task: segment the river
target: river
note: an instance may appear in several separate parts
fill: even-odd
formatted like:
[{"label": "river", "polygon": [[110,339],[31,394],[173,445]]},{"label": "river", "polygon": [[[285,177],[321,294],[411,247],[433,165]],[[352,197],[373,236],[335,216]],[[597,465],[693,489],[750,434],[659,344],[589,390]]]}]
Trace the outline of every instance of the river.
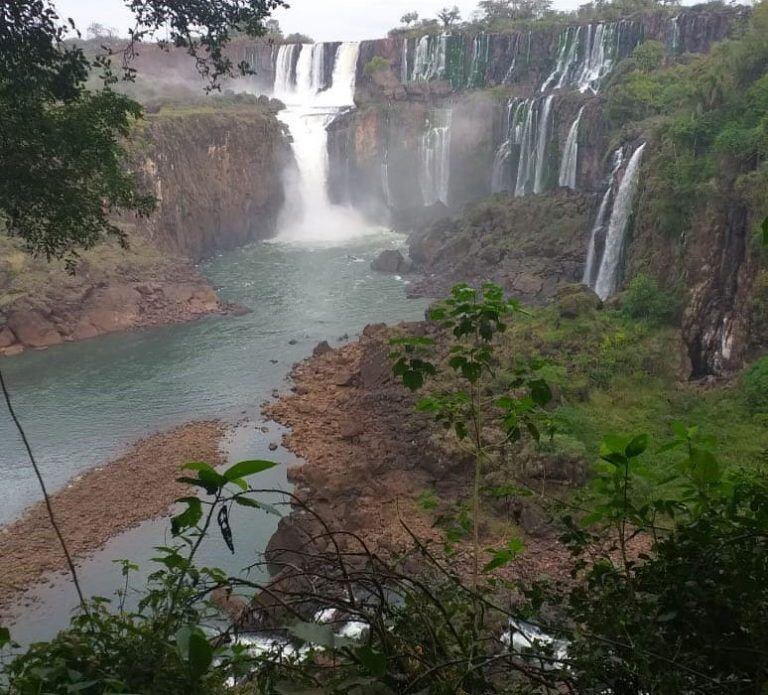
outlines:
[{"label": "river", "polygon": [[[194,323],[107,336],[3,360],[2,366],[18,411],[50,488],[56,490],[77,474],[117,456],[138,438],[189,420],[217,418],[240,424],[225,447],[230,460],[271,457],[288,465],[293,459],[286,451],[268,452],[268,444],[280,441],[281,431],[272,424],[265,434],[259,421],[259,405],[270,397],[273,389],[287,389],[286,376],[292,364],[308,356],[319,341],[327,339],[332,346],[356,335],[368,323],[418,319],[424,315],[425,301],[407,299],[403,279],[371,271],[370,262],[380,250],[402,245],[402,237],[380,230],[368,230],[368,234],[338,245],[259,243],[216,257],[200,267],[225,299],[248,306],[252,312],[244,316],[213,316]],[[127,557],[148,563],[152,547],[165,539],[167,520],[145,524],[114,539],[104,551],[82,565],[86,589],[94,595],[111,595],[119,582],[119,570],[111,561]],[[3,481],[0,523],[9,521],[40,496],[20,443],[5,412],[0,417],[0,471]],[[64,625],[74,599],[67,583],[55,580],[34,594],[35,603],[26,607],[12,634],[20,641],[45,638]],[[228,557],[220,544],[212,545],[202,559],[224,565],[232,572],[244,566],[263,548],[276,526],[276,519],[264,516],[250,525],[237,557]],[[258,480],[264,487],[286,487],[285,465]]]}]

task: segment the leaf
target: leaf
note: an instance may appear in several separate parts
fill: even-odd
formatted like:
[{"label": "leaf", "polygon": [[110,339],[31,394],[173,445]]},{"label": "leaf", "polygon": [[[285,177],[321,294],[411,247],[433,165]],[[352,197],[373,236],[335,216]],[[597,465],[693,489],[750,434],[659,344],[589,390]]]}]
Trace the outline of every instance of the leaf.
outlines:
[{"label": "leaf", "polygon": [[538,406],[543,407],[547,405],[552,401],[553,395],[549,385],[543,380],[535,380],[529,383],[530,389],[531,397]]},{"label": "leaf", "polygon": [[762,241],[763,245],[768,247],[768,216],[763,221],[761,226],[762,232]]},{"label": "leaf", "polygon": [[11,643],[10,629],[4,627],[0,627],[0,649]]},{"label": "leaf", "polygon": [[367,645],[355,650],[355,655],[366,670],[373,676],[380,678],[386,674],[387,664],[386,655],[373,649],[373,648]]},{"label": "leaf", "polygon": [[250,460],[240,462],[234,465],[224,472],[224,477],[231,482],[237,479],[248,477],[272,468],[278,465],[276,462],[261,460]]},{"label": "leaf", "polygon": [[219,510],[217,517],[217,521],[224,540],[229,550],[233,555],[235,552],[232,530],[229,521],[228,506],[222,506]]},{"label": "leaf", "polygon": [[178,515],[171,519],[172,536],[177,536],[186,529],[196,526],[202,517],[203,513],[201,500],[196,497],[187,497],[177,500],[179,503],[186,504],[187,508]]},{"label": "leaf", "polygon": [[277,508],[272,505],[255,500],[251,498],[238,496],[234,498],[235,503],[241,506],[245,507],[261,509],[270,514],[282,517],[281,513]]},{"label": "leaf", "polygon": [[203,632],[199,627],[183,626],[176,632],[176,643],[177,651],[182,661],[188,664],[193,675],[199,677],[206,673],[213,660],[213,648]]},{"label": "leaf", "polygon": [[626,447],[624,453],[627,458],[636,458],[646,451],[649,445],[649,436],[646,434],[641,434],[633,439]]},{"label": "leaf", "polygon": [[690,459],[693,469],[693,476],[695,481],[700,484],[713,484],[719,482],[722,474],[719,462],[713,454],[707,450],[695,447],[690,450]]},{"label": "leaf", "polygon": [[421,373],[414,371],[406,371],[402,376],[404,386],[412,391],[416,391],[422,387],[424,382],[424,379]]}]

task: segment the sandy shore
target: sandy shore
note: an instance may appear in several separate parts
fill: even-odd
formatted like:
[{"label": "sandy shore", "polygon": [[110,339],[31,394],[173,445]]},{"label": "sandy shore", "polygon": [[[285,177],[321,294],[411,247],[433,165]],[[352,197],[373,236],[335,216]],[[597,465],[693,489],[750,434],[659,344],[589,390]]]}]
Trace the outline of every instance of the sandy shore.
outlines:
[{"label": "sandy shore", "polygon": [[[52,503],[56,517],[71,552],[76,559],[83,559],[104,546],[109,539],[145,520],[165,515],[174,500],[189,493],[189,487],[176,481],[182,466],[189,461],[205,461],[215,466],[224,462],[218,446],[227,428],[222,422],[206,421],[186,424],[169,431],[153,435],[137,442],[128,453],[103,467],[92,470],[78,477],[53,496]],[[46,573],[66,569],[66,562],[47,515],[43,502],[31,506],[17,521],[0,529],[0,612]]]}]

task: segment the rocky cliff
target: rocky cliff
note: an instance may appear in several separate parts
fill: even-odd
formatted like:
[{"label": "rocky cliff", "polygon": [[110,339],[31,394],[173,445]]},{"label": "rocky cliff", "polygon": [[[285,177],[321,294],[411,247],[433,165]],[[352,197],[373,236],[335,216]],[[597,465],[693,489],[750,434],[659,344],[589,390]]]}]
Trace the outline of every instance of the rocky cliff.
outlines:
[{"label": "rocky cliff", "polygon": [[30,258],[17,243],[0,238],[0,354],[15,355],[27,348],[42,348],[107,333],[154,325],[187,321],[212,313],[236,309],[222,303],[214,290],[191,263],[215,252],[270,236],[283,199],[281,172],[287,149],[282,129],[270,108],[256,104],[248,107],[176,109],[150,116],[132,140],[130,147],[135,169],[157,199],[157,209],[149,219],[123,218],[120,222],[129,235],[130,250],[126,251],[108,243],[83,254],[72,276],[58,263]]}]

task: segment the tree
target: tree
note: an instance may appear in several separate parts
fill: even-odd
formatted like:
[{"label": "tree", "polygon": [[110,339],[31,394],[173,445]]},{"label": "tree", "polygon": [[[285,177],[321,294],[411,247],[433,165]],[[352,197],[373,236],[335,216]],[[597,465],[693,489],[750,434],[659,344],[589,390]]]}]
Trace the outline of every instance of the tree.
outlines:
[{"label": "tree", "polygon": [[97,22],[92,22],[88,27],[86,31],[86,36],[90,39],[113,39],[117,37],[116,31],[114,28],[106,26]]},{"label": "tree", "polygon": [[296,32],[290,34],[285,37],[285,43],[294,43],[307,44],[314,43],[314,40],[309,36],[305,34]]},{"label": "tree", "polygon": [[491,23],[498,20],[525,20],[539,18],[548,12],[551,8],[552,4],[551,0],[483,0],[478,4],[478,9],[484,22]]},{"label": "tree", "polygon": [[[90,247],[109,235],[125,243],[125,235],[113,222],[113,214],[124,210],[148,215],[153,199],[140,193],[135,177],[126,171],[123,141],[142,112],[139,104],[113,90],[119,78],[132,79],[135,72],[129,65],[142,43],[162,27],[168,33],[161,46],[184,49],[193,57],[200,73],[209,80],[209,88],[218,88],[219,78],[238,69],[246,73],[247,65],[235,66],[222,50],[236,30],[256,36],[264,32],[263,22],[284,0],[225,0],[215,4],[186,0],[130,0],[126,3],[136,19],[122,57],[122,69],[116,70],[111,62],[113,48],[95,57],[87,57],[83,49],[64,40],[75,23],[60,17],[49,0],[9,0],[0,5],[0,161],[0,228],[21,239],[30,251],[51,258],[64,258],[71,264],[79,249]],[[86,81],[93,70],[100,74],[101,86],[95,92],[86,88]]]},{"label": "tree", "polygon": [[447,29],[461,20],[461,13],[457,6],[453,6],[453,8],[444,8],[437,13],[437,17],[445,29]]},{"label": "tree", "polygon": [[404,14],[401,18],[401,23],[407,26],[409,26],[414,23],[418,21],[419,17],[419,13],[415,11]]}]

